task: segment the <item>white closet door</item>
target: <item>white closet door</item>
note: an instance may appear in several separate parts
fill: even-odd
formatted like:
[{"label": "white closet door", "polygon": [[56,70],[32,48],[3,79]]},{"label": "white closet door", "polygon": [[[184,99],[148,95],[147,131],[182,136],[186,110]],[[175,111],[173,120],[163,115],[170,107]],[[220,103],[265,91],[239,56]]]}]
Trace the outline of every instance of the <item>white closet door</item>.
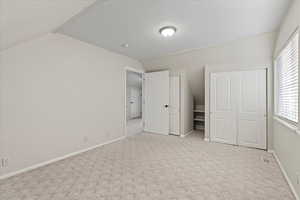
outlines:
[{"label": "white closet door", "polygon": [[169,133],[169,108],[168,110],[169,102],[169,94],[170,96],[169,87],[169,71],[161,71],[159,72],[145,73],[145,131],[161,134],[168,135]]},{"label": "white closet door", "polygon": [[176,135],[180,135],[180,79],[177,75],[176,77],[170,77],[170,103],[169,107],[170,121],[170,133]]},{"label": "white closet door", "polygon": [[232,144],[236,144],[237,128],[236,120],[237,108],[236,103],[237,105],[237,88],[236,88],[238,81],[237,73],[231,72],[226,72],[222,73],[215,73],[211,74],[210,97],[210,135],[211,141]]},{"label": "white closet door", "polygon": [[211,74],[210,97],[210,136],[212,141],[258,148],[266,149],[266,124],[267,120],[266,113],[266,70],[255,70],[251,71],[231,72],[217,73]]},{"label": "white closet door", "polygon": [[238,123],[238,144],[245,146],[266,149],[266,90],[267,92],[266,83],[266,70],[258,70],[254,71],[247,71],[239,72],[240,76],[240,83],[238,84],[240,88],[239,95]]}]

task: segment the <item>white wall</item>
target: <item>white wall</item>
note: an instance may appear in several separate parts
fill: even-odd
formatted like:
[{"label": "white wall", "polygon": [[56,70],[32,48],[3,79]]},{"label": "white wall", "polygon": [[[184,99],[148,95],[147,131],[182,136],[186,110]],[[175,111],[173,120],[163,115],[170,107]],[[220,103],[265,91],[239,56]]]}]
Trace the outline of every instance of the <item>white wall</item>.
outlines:
[{"label": "white wall", "polygon": [[293,2],[290,7],[287,14],[284,19],[280,27],[280,29],[277,38],[274,54],[278,54],[279,52],[283,47],[288,39],[299,25],[300,25],[300,1],[298,0],[293,0]]},{"label": "white wall", "polygon": [[[274,149],[287,174],[299,196],[300,196],[300,186],[297,182],[297,172],[300,179],[300,135],[293,130],[285,126],[276,120],[275,119],[273,123],[274,139]],[[291,35],[300,24],[300,0],[294,0],[294,1],[286,17],[281,26],[276,44],[276,48],[274,54],[275,57],[286,43],[286,42]],[[298,124],[298,129],[300,126]]]},{"label": "white wall", "polygon": [[1,174],[9,173],[74,152],[124,136],[125,100],[125,72],[123,67],[127,66],[142,69],[142,64],[134,60],[59,34],[48,34],[40,38],[30,41],[1,52],[0,85],[0,120],[1,146],[5,145],[2,154],[9,159],[8,167]]},{"label": "white wall", "polygon": [[193,94],[195,97],[196,104],[204,104],[204,66],[218,65],[251,66],[255,67],[260,66],[271,66],[276,33],[266,33],[263,34],[230,42],[220,46],[190,51],[185,53],[181,53],[170,56],[163,57],[155,59],[145,60],[143,61],[144,65],[147,70],[173,69],[185,69]]},{"label": "white wall", "polygon": [[187,73],[182,72],[180,77],[181,93],[181,133],[182,135],[186,135],[188,133],[193,130],[193,120],[194,100],[191,89],[190,88],[186,74]]}]

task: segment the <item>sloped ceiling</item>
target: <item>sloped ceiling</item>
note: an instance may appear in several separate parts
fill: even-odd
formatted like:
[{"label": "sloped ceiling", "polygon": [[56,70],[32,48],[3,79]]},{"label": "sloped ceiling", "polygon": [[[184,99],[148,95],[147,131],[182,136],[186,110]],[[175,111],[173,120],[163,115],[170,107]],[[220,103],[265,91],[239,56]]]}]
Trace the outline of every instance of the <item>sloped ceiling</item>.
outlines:
[{"label": "sloped ceiling", "polygon": [[[292,0],[253,0],[249,1],[239,0],[222,1],[218,0],[0,0],[0,50],[8,48],[18,43],[55,30],[59,32],[110,50],[138,59],[143,62],[148,71],[167,69],[175,70],[184,68],[187,72],[191,87],[197,103],[203,103],[204,97],[204,77],[203,70],[205,64],[233,64],[247,66],[254,66],[258,64],[269,64],[272,54],[272,46],[275,39],[275,33],[258,36],[254,36],[263,33],[277,30]],[[174,25],[179,29],[174,38],[168,39],[162,38],[158,33],[159,28],[165,25]],[[128,49],[120,46],[125,43],[129,43]],[[254,38],[239,42],[239,38]],[[187,51],[192,49],[201,49],[196,51]],[[177,54],[184,51],[189,53]],[[175,56],[169,56],[176,52]],[[213,46],[213,48],[205,48]]]},{"label": "sloped ceiling", "polygon": [[[141,60],[157,57],[164,56],[170,53],[191,49],[200,48],[222,44],[227,42],[276,30],[288,8],[290,0],[106,0],[105,3],[101,2],[97,2],[92,6],[62,26],[58,31],[59,32],[119,53]],[[178,31],[174,37],[167,39],[162,37],[158,32],[161,26],[172,25],[177,27]],[[130,47],[126,48],[121,47],[123,43],[128,43]]]},{"label": "sloped ceiling", "polygon": [[24,41],[29,40],[40,35],[53,31],[72,17],[77,14],[85,8],[89,6],[97,0],[0,0],[0,35],[1,33],[0,50],[8,48],[20,42]]}]

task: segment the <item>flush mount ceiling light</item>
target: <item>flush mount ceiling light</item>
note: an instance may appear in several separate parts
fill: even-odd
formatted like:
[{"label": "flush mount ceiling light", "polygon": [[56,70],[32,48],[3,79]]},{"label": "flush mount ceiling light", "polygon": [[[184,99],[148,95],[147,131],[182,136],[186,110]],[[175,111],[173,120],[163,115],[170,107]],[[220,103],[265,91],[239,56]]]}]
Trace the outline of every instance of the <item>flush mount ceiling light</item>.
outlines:
[{"label": "flush mount ceiling light", "polygon": [[164,26],[166,27],[162,27],[159,31],[160,34],[165,37],[171,37],[175,34],[177,30],[176,27],[172,26]]}]

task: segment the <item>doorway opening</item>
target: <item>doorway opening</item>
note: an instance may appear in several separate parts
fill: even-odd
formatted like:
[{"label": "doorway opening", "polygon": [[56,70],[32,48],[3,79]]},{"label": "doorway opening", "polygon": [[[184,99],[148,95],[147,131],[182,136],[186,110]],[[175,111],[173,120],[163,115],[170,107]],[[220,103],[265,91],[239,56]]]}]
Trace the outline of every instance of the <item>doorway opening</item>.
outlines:
[{"label": "doorway opening", "polygon": [[143,73],[127,69],[126,72],[126,128],[127,136],[130,136],[142,133],[143,129]]}]

